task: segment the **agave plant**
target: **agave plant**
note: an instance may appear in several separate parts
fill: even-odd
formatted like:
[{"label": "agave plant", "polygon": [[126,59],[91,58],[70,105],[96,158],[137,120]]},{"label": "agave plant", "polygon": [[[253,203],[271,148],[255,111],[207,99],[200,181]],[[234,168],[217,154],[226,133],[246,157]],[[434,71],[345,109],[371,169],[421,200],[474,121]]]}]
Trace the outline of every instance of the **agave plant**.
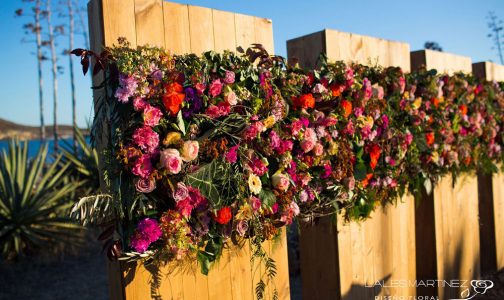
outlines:
[{"label": "agave plant", "polygon": [[28,142],[10,141],[6,152],[5,148],[0,155],[0,248],[2,256],[6,259],[14,259],[26,254],[31,254],[39,250],[50,250],[64,243],[78,244],[81,240],[81,227],[71,221],[68,215],[69,207],[73,204],[68,201],[70,196],[78,187],[78,183],[68,184],[66,173],[70,164],[61,165],[61,156],[55,157],[51,163],[47,163],[48,145],[41,146],[35,157],[28,159]]},{"label": "agave plant", "polygon": [[100,184],[99,177],[100,179],[98,166],[99,160],[97,150],[88,143],[87,142],[81,130],[77,128],[75,130],[76,134],[75,137],[77,146],[76,150],[71,143],[64,143],[62,149],[61,165],[70,164],[67,173],[71,178],[72,180],[79,181],[80,185],[79,191],[77,191],[77,198],[91,194],[95,194],[99,192]]}]

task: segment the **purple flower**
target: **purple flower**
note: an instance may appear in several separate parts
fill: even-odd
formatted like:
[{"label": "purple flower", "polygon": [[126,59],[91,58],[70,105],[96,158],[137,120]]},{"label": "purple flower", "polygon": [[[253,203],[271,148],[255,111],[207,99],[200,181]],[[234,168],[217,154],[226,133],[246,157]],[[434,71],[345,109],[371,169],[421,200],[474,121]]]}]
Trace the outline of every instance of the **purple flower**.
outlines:
[{"label": "purple flower", "polygon": [[185,101],[188,106],[183,108],[182,111],[184,118],[188,118],[192,116],[195,113],[199,113],[202,109],[203,104],[200,96],[198,96],[194,89],[190,87],[189,87],[185,89]]},{"label": "purple flower", "polygon": [[145,219],[139,222],[136,229],[134,234],[131,239],[130,246],[136,251],[142,253],[146,251],[150,244],[158,240],[161,236],[162,232],[157,221],[149,218],[145,218]]},{"label": "purple flower", "polygon": [[129,99],[129,97],[133,96],[133,95],[136,90],[138,86],[138,84],[136,80],[133,76],[128,76],[124,74],[121,73],[119,76],[119,83],[120,87],[116,90],[115,96],[119,101],[123,103],[127,103]]},{"label": "purple flower", "polygon": [[225,78],[223,79],[224,83],[229,84],[231,84],[235,82],[235,73],[231,71],[226,70],[225,74]]}]

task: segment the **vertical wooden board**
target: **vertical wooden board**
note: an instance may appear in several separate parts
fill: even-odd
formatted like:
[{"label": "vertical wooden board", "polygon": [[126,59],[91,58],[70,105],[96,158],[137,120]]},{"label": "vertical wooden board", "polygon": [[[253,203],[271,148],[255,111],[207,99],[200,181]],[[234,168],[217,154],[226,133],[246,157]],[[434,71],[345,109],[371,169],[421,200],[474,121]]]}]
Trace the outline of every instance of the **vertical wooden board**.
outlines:
[{"label": "vertical wooden board", "polygon": [[489,81],[495,80],[498,81],[504,81],[504,66],[490,62],[477,62],[479,63],[474,63],[472,66],[473,74],[477,77],[485,79]]},{"label": "vertical wooden board", "polygon": [[174,54],[185,54],[191,52],[188,5],[186,5],[163,1],[164,34],[165,45],[164,45],[167,50]]},{"label": "vertical wooden board", "polygon": [[346,60],[350,60],[359,63],[367,63],[367,57],[366,57],[364,52],[365,52],[363,39],[362,35],[350,34],[350,54],[351,56]]},{"label": "vertical wooden board", "polygon": [[340,280],[339,281],[342,298],[347,298],[352,292],[352,287],[354,278],[353,274],[353,270],[352,251],[353,251],[352,244],[352,235],[351,228],[350,224],[345,224],[342,218],[338,216],[338,221],[337,226],[338,232],[337,239],[339,266],[338,272]]},{"label": "vertical wooden board", "polygon": [[191,47],[191,52],[200,55],[204,52],[213,50],[215,49],[214,42],[213,27],[212,10],[208,8],[199,7],[195,6],[188,6],[189,14],[190,43]]},{"label": "vertical wooden board", "polygon": [[494,174],[492,179],[493,183],[494,212],[495,228],[496,247],[497,261],[497,269],[500,270],[504,269],[504,175],[501,171],[500,173]]},{"label": "vertical wooden board", "polygon": [[254,18],[255,17],[241,14],[235,14],[235,33],[236,43],[237,47],[241,46],[244,49],[246,49],[256,42],[255,35],[255,29]]},{"label": "vertical wooden board", "polygon": [[287,241],[286,229],[282,227],[280,236],[278,241],[273,241],[269,242],[269,255],[275,262],[277,270],[277,274],[274,281],[274,285],[276,288],[278,293],[279,299],[290,299],[289,274],[288,262]]},{"label": "vertical wooden board", "polygon": [[324,52],[324,45],[325,35],[323,31],[294,39],[287,41],[287,53],[290,63],[293,63],[294,59],[298,60],[300,67],[310,69],[316,67],[318,58],[320,53]]},{"label": "vertical wooden board", "polygon": [[389,66],[396,66],[400,67],[405,72],[410,72],[410,49],[409,44],[405,43],[398,42],[392,41],[388,41]]},{"label": "vertical wooden board", "polygon": [[272,20],[266,18],[254,17],[254,21],[255,39],[256,42],[262,44],[269,54],[272,55],[274,54],[274,48],[273,31]]},{"label": "vertical wooden board", "polygon": [[104,42],[106,47],[112,46],[117,43],[118,38],[122,37],[126,39],[134,49],[137,46],[136,41],[135,14],[135,5],[134,0],[102,0],[102,8],[103,16],[102,20],[103,24]]},{"label": "vertical wooden board", "polygon": [[[496,222],[494,218],[495,214],[493,192],[493,178],[492,174],[480,174],[478,176],[478,195],[479,199],[478,204],[480,240],[480,247],[482,254],[480,263],[481,273],[484,274],[488,274],[497,271],[497,256],[496,237],[497,237],[495,229]],[[474,71],[474,63],[473,65],[473,73]]]},{"label": "vertical wooden board", "polygon": [[215,46],[214,50],[221,53],[225,50],[229,50],[235,52],[236,48],[235,28],[234,15],[233,13],[222,11],[217,10],[213,10],[213,30]]},{"label": "vertical wooden board", "polygon": [[[323,300],[336,299],[340,299],[340,274],[338,266],[338,256],[341,247],[338,247],[338,235],[333,217],[324,217],[316,220],[314,224],[301,224],[300,228],[299,243],[300,258],[303,299],[318,299]],[[351,277],[351,272],[347,273],[340,273],[344,276]],[[345,256],[345,261],[350,260],[349,256]],[[346,252],[350,255],[350,250]]]},{"label": "vertical wooden board", "polygon": [[472,67],[471,60],[469,57],[462,56],[449,53],[436,51],[432,50],[421,50],[419,51],[412,52],[412,69],[416,69],[420,66],[418,65],[424,63],[428,69],[437,69],[439,72],[444,73],[452,74],[456,72],[460,71],[468,73],[472,71]]},{"label": "vertical wooden board", "polygon": [[347,62],[351,61],[353,56],[351,46],[351,34],[349,33],[326,29],[325,32],[325,37],[326,53],[328,58],[332,61],[337,60],[341,60]]},{"label": "vertical wooden board", "polygon": [[235,247],[230,250],[230,262],[229,266],[230,274],[232,281],[231,291],[233,300],[234,299],[254,300],[254,295],[252,281],[251,264],[250,260],[251,256],[250,247],[250,242],[245,240],[245,243],[241,249]]},{"label": "vertical wooden board", "polygon": [[137,45],[146,45],[162,47],[165,45],[164,36],[163,6],[162,0],[135,0],[135,19],[137,39]]},{"label": "vertical wooden board", "polygon": [[210,300],[233,300],[232,289],[233,281],[231,277],[230,266],[230,249],[227,248],[222,251],[222,255],[219,259],[219,261],[214,264],[210,271],[208,275],[208,292]]}]

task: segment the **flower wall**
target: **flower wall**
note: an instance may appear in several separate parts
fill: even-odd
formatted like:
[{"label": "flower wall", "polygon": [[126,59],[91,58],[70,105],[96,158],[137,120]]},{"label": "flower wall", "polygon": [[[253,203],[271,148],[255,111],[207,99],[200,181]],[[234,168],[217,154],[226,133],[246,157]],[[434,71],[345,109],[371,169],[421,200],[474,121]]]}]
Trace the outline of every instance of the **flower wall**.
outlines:
[{"label": "flower wall", "polygon": [[498,171],[496,166],[502,161],[504,91],[502,83],[481,81],[463,73],[449,76],[425,69],[405,75],[398,67],[383,68],[322,61],[320,70],[303,70],[287,65],[282,58],[269,56],[259,45],[241,54],[207,52],[200,56],[193,55],[173,56],[158,48],[140,47],[132,49],[124,43],[99,55],[90,51],[76,50],[85,68],[92,55],[106,74],[106,92],[95,119],[95,134],[100,132],[103,121],[110,125],[110,137],[106,152],[106,176],[109,188],[115,199],[114,212],[119,218],[114,228],[121,243],[114,242],[115,255],[134,259],[175,260],[196,256],[205,274],[210,264],[219,257],[228,239],[241,246],[247,240],[257,247],[256,257],[265,258],[260,249],[261,242],[275,237],[281,227],[292,223],[294,217],[311,218],[340,213],[348,220],[363,220],[378,206],[393,203],[406,191],[419,195],[421,189],[430,189],[442,175],[480,170],[489,173]]}]

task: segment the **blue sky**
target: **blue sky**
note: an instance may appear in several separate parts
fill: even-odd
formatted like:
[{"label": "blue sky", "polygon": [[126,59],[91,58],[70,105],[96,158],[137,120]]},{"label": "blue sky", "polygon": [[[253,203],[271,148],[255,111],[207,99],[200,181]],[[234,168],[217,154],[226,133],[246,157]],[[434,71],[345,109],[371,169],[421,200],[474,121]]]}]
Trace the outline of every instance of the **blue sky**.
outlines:
[{"label": "blue sky", "polygon": [[[489,11],[494,11],[500,19],[504,19],[504,0],[447,0],[441,1],[427,0],[419,1],[389,0],[331,1],[313,0],[309,1],[265,0],[246,1],[226,0],[213,1],[205,0],[175,1],[176,2],[196,5],[269,18],[273,20],[273,25],[276,54],[286,55],[286,40],[327,28],[410,43],[411,50],[421,49],[425,41],[437,41],[445,51],[471,57],[474,62],[488,60],[497,62],[498,58],[495,50],[491,50],[492,42],[486,36],[488,32],[486,17]],[[2,39],[0,50],[3,66],[0,75],[1,106],[0,118],[31,125],[39,125],[39,113],[36,63],[33,43],[20,43],[25,34],[22,26],[28,19],[14,17],[14,10],[27,5],[20,0],[2,0],[0,6],[0,35]],[[85,127],[92,114],[90,79],[82,76],[80,70],[76,68],[78,124]],[[71,124],[71,116],[70,89],[68,75],[68,57],[61,55],[59,64],[65,68],[65,73],[60,75],[59,112],[59,123]],[[46,123],[52,123],[52,107],[51,76],[49,63],[45,63],[44,74],[45,91],[44,95]],[[76,47],[84,47],[84,41],[80,35],[76,39]],[[62,50],[68,42],[66,36],[58,40]],[[84,5],[86,0],[79,0]],[[79,66],[76,59],[74,65]]]}]

